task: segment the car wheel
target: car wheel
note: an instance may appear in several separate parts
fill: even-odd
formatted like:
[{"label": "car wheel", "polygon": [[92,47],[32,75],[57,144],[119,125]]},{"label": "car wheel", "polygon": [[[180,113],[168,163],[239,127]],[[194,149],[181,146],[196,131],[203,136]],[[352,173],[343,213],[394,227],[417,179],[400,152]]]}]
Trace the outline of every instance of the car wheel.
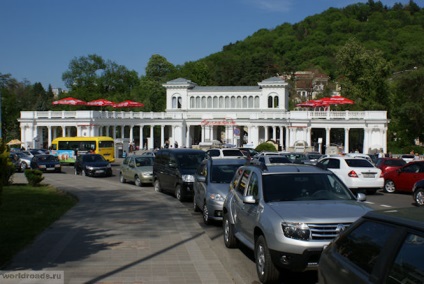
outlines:
[{"label": "car wheel", "polygon": [[143,186],[142,185],[141,179],[140,179],[138,175],[136,175],[135,178],[135,185],[139,187]]},{"label": "car wheel", "polygon": [[272,261],[264,236],[259,236],[255,244],[255,258],[256,266],[258,277],[261,283],[275,283],[278,281],[280,273],[278,269],[277,269]]},{"label": "car wheel", "polygon": [[122,173],[120,171],[119,178],[119,179],[121,183],[125,183],[126,181],[126,179],[124,178]]},{"label": "car wheel", "polygon": [[384,186],[384,191],[388,193],[393,193],[397,190],[396,189],[394,182],[391,180],[386,180]]},{"label": "car wheel", "polygon": [[227,214],[224,214],[223,222],[224,238],[224,242],[227,248],[233,248],[237,247],[237,240],[234,234],[234,225],[230,223],[229,219]]},{"label": "car wheel", "polygon": [[422,188],[418,188],[414,193],[414,199],[417,205],[420,206],[424,206],[424,189]]},{"label": "car wheel", "polygon": [[198,206],[196,202],[196,196],[194,196],[193,199],[193,211],[195,212],[199,212],[200,211]]},{"label": "car wheel", "polygon": [[159,180],[157,178],[154,182],[154,188],[156,192],[160,192],[162,191]]},{"label": "car wheel", "polygon": [[175,189],[175,196],[179,201],[183,201],[183,197],[181,187],[180,185],[177,185]]},{"label": "car wheel", "polygon": [[202,214],[204,223],[207,225],[209,225],[211,222],[209,218],[209,213],[208,208],[206,202],[204,202]]}]

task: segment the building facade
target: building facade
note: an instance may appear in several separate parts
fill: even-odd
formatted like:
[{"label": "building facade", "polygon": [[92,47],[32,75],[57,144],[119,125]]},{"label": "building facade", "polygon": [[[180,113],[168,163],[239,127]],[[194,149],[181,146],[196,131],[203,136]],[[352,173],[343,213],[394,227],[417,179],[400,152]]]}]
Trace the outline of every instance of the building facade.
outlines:
[{"label": "building facade", "polygon": [[140,148],[147,149],[162,147],[166,143],[183,147],[193,147],[199,143],[217,140],[222,142],[239,146],[247,145],[253,148],[263,142],[271,140],[283,150],[296,150],[296,145],[304,144],[310,149],[324,152],[327,147],[335,143],[341,147],[344,152],[358,151],[364,153],[371,153],[374,149],[387,151],[387,133],[388,121],[386,111],[317,111],[303,110],[289,111],[289,102],[288,83],[278,76],[261,81],[257,86],[199,86],[189,80],[181,78],[170,81],[163,85],[166,90],[166,112],[98,111],[23,111],[19,120],[21,129],[21,141],[28,147],[36,148],[49,146],[53,139],[60,136],[96,136],[103,135],[112,137],[117,140],[127,140]]}]

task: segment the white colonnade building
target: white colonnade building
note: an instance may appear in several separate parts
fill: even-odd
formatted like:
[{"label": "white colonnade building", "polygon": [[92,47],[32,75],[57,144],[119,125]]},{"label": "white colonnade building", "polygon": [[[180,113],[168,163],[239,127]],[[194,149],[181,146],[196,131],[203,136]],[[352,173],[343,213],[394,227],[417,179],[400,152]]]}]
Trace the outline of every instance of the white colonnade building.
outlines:
[{"label": "white colonnade building", "polygon": [[369,153],[375,149],[387,152],[387,128],[389,122],[386,111],[320,111],[302,110],[288,111],[289,102],[288,83],[278,76],[261,81],[257,86],[199,86],[189,80],[181,78],[170,81],[163,85],[166,89],[166,112],[98,111],[22,111],[20,119],[21,137],[24,146],[34,148],[48,147],[53,139],[60,136],[109,136],[119,140],[125,139],[144,149],[150,149],[163,146],[166,140],[172,146],[176,141],[180,147],[192,147],[200,143],[215,140],[239,146],[247,144],[254,147],[263,142],[272,140],[284,150],[292,150],[299,141],[316,150],[318,145],[324,149],[336,141],[346,153],[355,150],[364,153]]}]

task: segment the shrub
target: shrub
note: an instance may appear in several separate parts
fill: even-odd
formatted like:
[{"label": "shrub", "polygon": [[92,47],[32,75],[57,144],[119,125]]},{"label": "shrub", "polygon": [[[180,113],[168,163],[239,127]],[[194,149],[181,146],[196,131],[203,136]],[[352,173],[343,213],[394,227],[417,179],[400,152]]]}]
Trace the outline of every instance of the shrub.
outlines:
[{"label": "shrub", "polygon": [[254,149],[259,152],[265,151],[276,152],[277,152],[277,150],[274,145],[275,144],[267,143],[269,142],[265,142],[260,144]]},{"label": "shrub", "polygon": [[42,174],[43,174],[40,170],[36,170],[28,169],[26,170],[25,171],[25,176],[27,179],[28,183],[32,186],[39,186],[42,180],[43,182],[44,178]]}]

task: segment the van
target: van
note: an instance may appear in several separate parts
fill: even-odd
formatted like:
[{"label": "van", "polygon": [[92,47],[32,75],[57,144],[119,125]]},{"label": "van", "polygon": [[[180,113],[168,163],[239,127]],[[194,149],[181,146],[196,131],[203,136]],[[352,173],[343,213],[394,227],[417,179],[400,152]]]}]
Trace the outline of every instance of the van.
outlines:
[{"label": "van", "polygon": [[175,149],[159,149],[156,153],[153,169],[154,188],[156,192],[166,192],[174,194],[178,200],[182,201],[193,197],[193,189],[194,175],[198,167],[205,157],[205,151],[195,149],[179,148]]}]

